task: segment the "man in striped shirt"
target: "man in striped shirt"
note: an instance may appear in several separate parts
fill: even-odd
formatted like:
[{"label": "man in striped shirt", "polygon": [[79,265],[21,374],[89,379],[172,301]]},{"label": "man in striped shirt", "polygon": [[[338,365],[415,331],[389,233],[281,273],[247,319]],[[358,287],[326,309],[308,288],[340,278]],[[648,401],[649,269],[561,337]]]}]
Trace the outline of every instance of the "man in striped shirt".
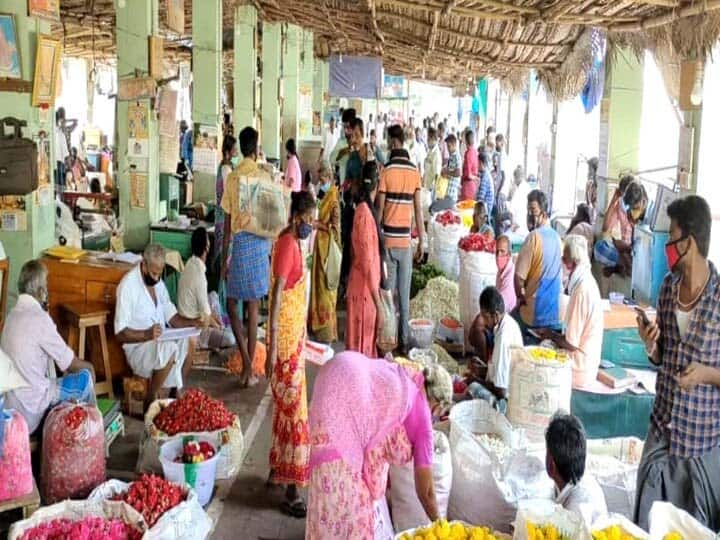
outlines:
[{"label": "man in striped shirt", "polygon": [[381,175],[378,194],[376,203],[379,211],[386,250],[387,280],[387,288],[397,293],[400,313],[399,343],[401,351],[406,352],[409,344],[409,301],[413,256],[411,248],[411,234],[413,226],[413,216],[418,232],[418,246],[415,256],[418,261],[423,257],[424,232],[421,199],[421,178],[417,168],[411,161],[408,152],[403,148],[404,134],[401,126],[393,125],[388,131],[391,149],[390,158]]}]

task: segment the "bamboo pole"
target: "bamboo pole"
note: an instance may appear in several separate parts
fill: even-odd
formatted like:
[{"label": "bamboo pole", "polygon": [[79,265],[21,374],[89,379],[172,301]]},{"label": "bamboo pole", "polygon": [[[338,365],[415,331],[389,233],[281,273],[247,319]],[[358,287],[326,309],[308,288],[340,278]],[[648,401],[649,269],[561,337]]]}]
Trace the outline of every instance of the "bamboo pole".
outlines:
[{"label": "bamboo pole", "polygon": [[720,0],[706,0],[706,1],[681,8],[662,15],[645,19],[638,22],[630,23],[611,24],[607,29],[611,32],[640,32],[648,30],[671,23],[678,19],[690,17],[713,11],[720,9]]}]

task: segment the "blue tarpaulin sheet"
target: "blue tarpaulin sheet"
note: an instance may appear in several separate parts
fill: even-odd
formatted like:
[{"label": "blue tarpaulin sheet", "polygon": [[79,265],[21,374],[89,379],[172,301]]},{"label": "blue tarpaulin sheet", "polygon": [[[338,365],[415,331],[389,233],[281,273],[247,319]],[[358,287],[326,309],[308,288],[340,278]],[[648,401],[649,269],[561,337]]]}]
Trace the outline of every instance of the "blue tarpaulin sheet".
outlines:
[{"label": "blue tarpaulin sheet", "polygon": [[333,97],[377,99],[381,94],[382,82],[382,64],[380,58],[337,55],[330,57],[329,64],[330,79],[329,84],[329,94]]}]

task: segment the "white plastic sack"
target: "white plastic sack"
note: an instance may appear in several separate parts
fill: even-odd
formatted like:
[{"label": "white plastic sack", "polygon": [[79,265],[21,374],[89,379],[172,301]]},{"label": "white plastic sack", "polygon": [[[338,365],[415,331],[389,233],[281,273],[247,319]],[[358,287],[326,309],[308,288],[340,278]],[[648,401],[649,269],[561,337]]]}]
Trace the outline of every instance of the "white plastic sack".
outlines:
[{"label": "white plastic sack", "polygon": [[637,452],[633,448],[642,450],[642,441],[636,438],[630,437],[626,438],[610,439],[602,441],[588,441],[586,465],[586,474],[592,474],[602,489],[609,513],[620,514],[632,520],[635,501],[637,472],[639,460],[635,458]]},{"label": "white plastic sack", "polygon": [[388,509],[387,499],[383,496],[374,503],[375,529],[374,540],[393,540],[394,536],[394,532]]},{"label": "white plastic sack", "polygon": [[[453,479],[448,512],[449,519],[490,526],[501,532],[510,532],[509,528],[516,514],[520,501],[531,499],[550,499],[553,495],[553,484],[545,470],[544,456],[532,455],[527,452],[527,442],[522,430],[515,430],[504,416],[482,399],[458,403],[450,413],[450,441],[453,471]],[[482,434],[493,434],[501,439],[505,446],[502,456],[498,450],[480,442],[477,437]]]},{"label": "white plastic sack", "polygon": [[507,417],[514,427],[525,428],[529,441],[534,442],[544,442],[544,432],[554,414],[559,410],[570,411],[572,384],[571,363],[545,360],[541,362],[535,362],[523,348],[514,347],[510,350],[512,358],[508,396]]},{"label": "white plastic sack", "polygon": [[[168,511],[159,518],[153,527],[148,529],[143,537],[143,540],[173,540],[177,539],[204,540],[212,530],[212,521],[199,503],[196,492],[191,488],[184,486],[187,491],[187,499]],[[92,502],[108,500],[129,490],[129,484],[115,479],[111,479],[97,487],[88,497],[88,501]]]},{"label": "white plastic sack", "polygon": [[436,221],[433,216],[428,225],[429,247],[429,252],[428,263],[436,267],[442,271],[448,279],[457,281],[459,274],[460,264],[458,243],[467,233],[467,229],[464,228],[462,224],[456,224],[444,226]]},{"label": "white plastic sack", "polygon": [[[414,468],[411,463],[404,466],[391,466],[389,471],[390,483],[390,503],[392,507],[393,522],[395,529],[400,531],[427,525],[430,521],[417,497],[414,480]],[[434,445],[432,469],[434,488],[438,509],[439,517],[446,518],[453,476],[452,459],[448,438],[442,433],[438,431],[433,431]]]},{"label": "white plastic sack", "polygon": [[[609,514],[595,521],[591,527],[592,532],[604,530],[612,526],[617,525],[625,532],[631,535],[638,540],[648,540],[653,537],[633,523],[633,522],[623,516],[616,514]],[[687,537],[695,540],[696,540],[696,537]],[[662,537],[657,537],[658,540],[662,540]]]},{"label": "white plastic sack", "polygon": [[534,540],[528,538],[527,524],[531,523],[536,526],[552,525],[559,533],[572,540],[590,540],[591,536],[579,514],[566,510],[561,506],[547,500],[529,500],[522,503],[519,508],[513,524],[514,528],[513,540]]},{"label": "white plastic sack", "polygon": [[27,531],[41,524],[57,519],[67,519],[76,521],[89,517],[99,517],[107,519],[119,519],[133,526],[138,530],[143,532],[147,529],[143,516],[129,505],[120,501],[108,501],[104,500],[96,501],[83,500],[83,501],[66,500],[62,502],[41,508],[34,512],[30,518],[13,523],[9,531],[8,540],[18,540]]},{"label": "white plastic sack", "polygon": [[208,432],[179,433],[173,436],[169,436],[159,430],[154,423],[154,419],[164,407],[172,403],[172,398],[162,400],[155,400],[149,407],[144,420],[145,428],[140,441],[138,460],[136,466],[136,473],[151,472],[162,474],[163,470],[159,460],[160,447],[166,442],[175,438],[187,436],[201,436],[213,438],[220,448],[215,479],[230,479],[238,473],[242,464],[244,449],[244,443],[242,430],[239,418],[235,415],[232,425],[224,429]]},{"label": "white plastic sack", "polygon": [[483,252],[471,252],[459,249],[460,270],[459,275],[459,290],[460,316],[467,336],[477,315],[480,311],[479,300],[481,293],[485,288],[496,284],[497,267],[494,254]]},{"label": "white plastic sack", "polygon": [[670,503],[659,501],[653,504],[650,510],[649,515],[650,538],[655,539],[661,539],[667,534],[674,532],[679,533],[683,539],[702,540],[714,540],[716,537],[715,533],[704,526],[684,510],[679,509]]}]

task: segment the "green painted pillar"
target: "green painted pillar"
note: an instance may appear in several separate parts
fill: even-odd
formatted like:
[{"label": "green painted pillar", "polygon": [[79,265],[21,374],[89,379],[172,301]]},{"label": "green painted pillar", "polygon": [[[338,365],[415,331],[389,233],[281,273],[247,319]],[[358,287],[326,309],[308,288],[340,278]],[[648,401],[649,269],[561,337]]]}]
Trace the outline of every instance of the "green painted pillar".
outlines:
[{"label": "green painted pillar", "polygon": [[313,111],[320,113],[321,129],[322,131],[325,103],[325,95],[328,90],[329,63],[325,60],[315,59],[313,83]]},{"label": "green painted pillar", "polygon": [[[24,197],[26,210],[27,230],[17,232],[0,230],[0,240],[10,261],[9,296],[8,309],[14,305],[17,294],[17,279],[21,266],[27,261],[38,256],[40,252],[54,244],[55,208],[53,202],[43,206],[37,205],[34,193]],[[0,92],[0,116],[11,116],[26,121],[27,125],[23,130],[23,137],[32,138],[42,130],[50,135],[49,178],[52,185],[55,165],[54,146],[54,106],[44,113],[31,105],[31,93]],[[14,16],[17,35],[17,47],[19,52],[22,80],[33,81],[34,75],[37,34],[49,34],[51,30],[49,22],[27,16],[27,0],[3,0],[0,11]]]},{"label": "green painted pillar", "polygon": [[[134,102],[118,101],[116,106],[117,158],[118,168],[117,173],[119,194],[120,218],[125,230],[125,244],[127,249],[141,250],[149,242],[149,225],[160,218],[159,189],[159,144],[158,123],[148,98],[136,103],[148,108],[148,157],[144,159],[130,158],[128,150],[128,109]],[[116,11],[117,71],[119,79],[134,78],[137,69],[140,76],[147,76],[149,71],[148,39],[159,27],[157,0],[127,0],[122,8],[118,3]],[[130,199],[131,187],[131,168],[134,164],[137,173],[147,176],[144,208],[132,207]]]},{"label": "green painted pillar", "polygon": [[285,38],[283,42],[282,63],[283,93],[282,120],[281,142],[283,146],[281,150],[284,165],[285,161],[284,143],[291,138],[298,139],[299,129],[298,115],[300,50],[302,39],[302,29],[294,25],[287,25],[285,32]]},{"label": "green painted pillar", "polygon": [[235,7],[234,40],[234,74],[233,121],[237,133],[247,126],[256,127],[256,98],[255,94],[257,69],[256,33],[257,19],[257,11],[253,5],[244,5]]},{"label": "green painted pillar", "polygon": [[[195,132],[204,127],[216,128],[218,135],[218,145],[221,144],[221,132],[219,128],[221,121],[222,38],[222,0],[193,0],[192,4],[193,16],[192,20],[193,62],[192,116]],[[199,202],[215,201],[215,185],[216,175],[215,171],[196,171],[194,173],[193,200]]]},{"label": "green painted pillar", "polygon": [[299,124],[298,131],[298,139],[305,140],[312,138],[315,65],[313,39],[313,32],[305,30],[300,30],[300,37],[299,83],[298,120]]},{"label": "green painted pillar", "polygon": [[604,102],[601,111],[601,143],[600,156],[604,155],[602,145],[606,145],[605,154],[607,158],[607,174],[603,175],[615,180],[622,170],[637,170],[639,163],[639,141],[641,122],[643,86],[643,61],[628,49],[620,49],[607,75]]},{"label": "green painted pillar", "polygon": [[267,23],[263,24],[262,45],[262,82],[261,115],[262,148],[267,158],[279,159],[281,155],[280,148],[280,114],[279,95],[281,48],[282,43],[280,23]]}]

